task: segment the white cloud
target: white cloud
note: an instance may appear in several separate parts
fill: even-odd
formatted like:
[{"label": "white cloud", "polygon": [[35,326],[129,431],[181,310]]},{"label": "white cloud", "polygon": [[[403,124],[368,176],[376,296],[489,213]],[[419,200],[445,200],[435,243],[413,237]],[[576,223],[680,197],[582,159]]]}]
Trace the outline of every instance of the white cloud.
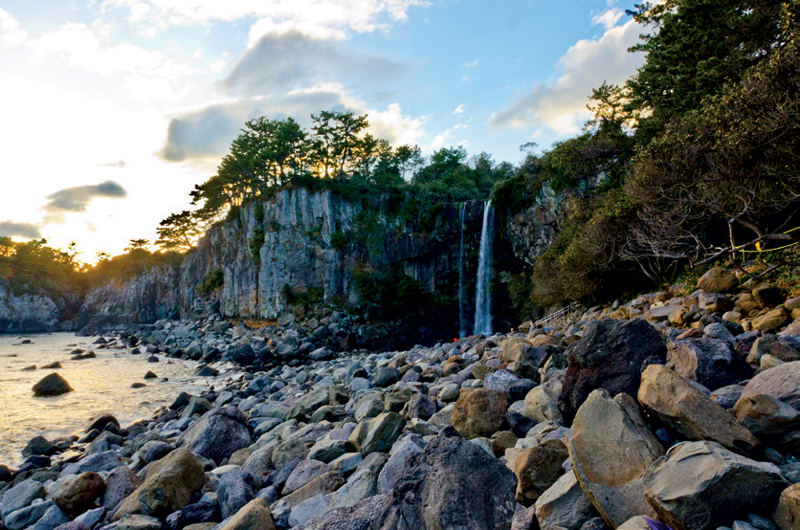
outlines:
[{"label": "white cloud", "polygon": [[426,121],[425,117],[413,118],[409,116],[403,115],[401,107],[399,103],[396,102],[389,105],[385,111],[381,111],[366,109],[365,111],[368,115],[368,119],[370,123],[369,132],[377,137],[388,140],[393,145],[398,146],[406,144],[413,145],[417,144],[420,138],[424,136],[423,127]]},{"label": "white cloud", "polygon": [[19,23],[11,14],[0,8],[0,42],[15,45],[22,44],[27,38],[27,32],[21,29]]},{"label": "white cloud", "polygon": [[613,8],[593,16],[592,23],[596,25],[600,25],[604,26],[606,30],[610,29],[615,26],[624,14],[624,11],[614,6]]},{"label": "white cloud", "polygon": [[31,42],[37,56],[42,57],[49,54],[54,54],[66,58],[68,65],[90,72],[109,76],[119,73],[133,73],[156,76],[172,75],[178,73],[190,73],[189,68],[168,60],[161,52],[148,50],[132,44],[124,43],[112,46],[105,45],[100,38],[104,36],[83,24],[67,23],[62,27]]},{"label": "white cloud", "polygon": [[627,53],[627,49],[637,43],[642,28],[632,20],[622,26],[611,28],[596,40],[582,40],[571,47],[558,63],[561,75],[552,82],[535,84],[530,92],[520,97],[510,105],[493,114],[489,123],[494,129],[511,128],[521,128],[531,125],[543,124],[560,134],[573,134],[580,130],[581,125],[589,116],[586,106],[592,89],[598,87],[605,81],[614,84],[623,84],[643,62],[642,54]]},{"label": "white cloud", "polygon": [[406,20],[410,8],[429,4],[424,0],[231,0],[210,2],[206,0],[105,0],[102,5],[104,11],[120,7],[129,9],[131,20],[148,22],[159,26],[180,25],[218,21],[230,21],[251,17],[257,19],[250,32],[251,43],[265,34],[277,30],[283,31],[294,30],[322,38],[343,37],[349,32],[363,33],[388,29],[391,24]]},{"label": "white cloud", "polygon": [[462,103],[451,113],[454,115],[458,115],[464,113],[465,109],[464,108],[464,104]]},{"label": "white cloud", "polygon": [[[456,124],[455,126],[446,130],[442,133],[438,134],[431,143],[431,149],[436,150],[440,149],[445,146],[445,142],[447,142],[453,137],[453,133],[458,130],[467,128],[467,124]],[[462,146],[466,144],[466,140],[463,140],[456,145]]]},{"label": "white cloud", "polygon": [[464,66],[469,68],[470,67],[475,67],[479,65],[480,59],[479,59],[474,60],[474,61],[466,63],[465,64]]}]

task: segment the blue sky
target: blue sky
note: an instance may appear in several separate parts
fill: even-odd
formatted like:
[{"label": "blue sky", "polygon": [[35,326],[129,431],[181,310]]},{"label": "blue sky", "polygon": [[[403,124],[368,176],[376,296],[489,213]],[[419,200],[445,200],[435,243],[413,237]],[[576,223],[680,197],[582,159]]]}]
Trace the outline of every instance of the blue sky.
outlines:
[{"label": "blue sky", "polygon": [[98,250],[119,254],[130,238],[154,239],[158,221],[188,206],[188,191],[211,174],[245,120],[262,115],[278,119],[289,115],[308,126],[310,113],[333,108],[369,114],[373,134],[397,144],[419,144],[426,155],[439,148],[463,144],[471,155],[486,151],[498,161],[520,162],[519,145],[532,141],[547,149],[553,142],[577,134],[587,117],[588,94],[605,80],[620,83],[636,71],[643,57],[625,52],[642,32],[623,12],[628,6],[612,0],[503,0],[496,2],[470,0],[91,0],[1,0],[0,5],[0,127],[0,234],[20,239],[45,236],[56,247],[76,240],[86,261],[93,261]]}]

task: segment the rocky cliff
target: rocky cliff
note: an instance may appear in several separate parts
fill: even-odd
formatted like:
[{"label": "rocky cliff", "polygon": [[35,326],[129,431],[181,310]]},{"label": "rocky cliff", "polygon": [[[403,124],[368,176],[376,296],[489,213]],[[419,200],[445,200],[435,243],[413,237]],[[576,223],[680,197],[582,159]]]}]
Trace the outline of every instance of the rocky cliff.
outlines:
[{"label": "rocky cliff", "polygon": [[75,312],[80,301],[77,295],[70,293],[64,293],[60,296],[54,296],[44,292],[30,293],[16,293],[4,282],[0,280],[0,333],[46,332],[72,329],[73,324],[71,319]]},{"label": "rocky cliff", "polygon": [[[251,204],[241,209],[237,218],[211,229],[181,266],[174,268],[155,268],[136,278],[123,282],[114,282],[89,292],[76,320],[77,327],[106,328],[167,318],[188,317],[210,309],[218,310],[223,316],[273,319],[293,309],[292,298],[300,295],[315,303],[359,307],[363,301],[355,280],[358,274],[380,273],[394,267],[400,268],[405,275],[417,281],[423,290],[450,297],[456,305],[452,318],[457,327],[458,313],[457,307],[462,224],[458,205],[446,204],[435,218],[432,229],[422,231],[415,220],[405,220],[368,209],[331,191],[312,192],[302,189],[280,191],[271,201]],[[475,276],[484,203],[476,201],[464,204],[463,278],[471,279]],[[201,297],[197,289],[214,271],[222,271],[224,282],[206,297]],[[464,289],[464,300],[473,300],[472,287]],[[263,245],[257,246],[263,233]]]}]

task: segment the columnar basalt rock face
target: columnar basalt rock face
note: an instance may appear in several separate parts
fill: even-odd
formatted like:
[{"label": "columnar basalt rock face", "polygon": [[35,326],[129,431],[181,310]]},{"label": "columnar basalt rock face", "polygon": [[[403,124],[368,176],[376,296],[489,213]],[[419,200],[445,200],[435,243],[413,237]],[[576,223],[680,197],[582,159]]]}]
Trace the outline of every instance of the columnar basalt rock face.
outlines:
[{"label": "columnar basalt rock face", "polygon": [[[291,310],[286,285],[295,293],[304,293],[312,289],[320,293],[324,301],[339,300],[351,305],[360,302],[354,275],[359,268],[377,270],[396,265],[430,292],[449,292],[456,297],[461,226],[457,204],[444,205],[431,231],[421,231],[411,223],[366,211],[362,206],[330,191],[313,192],[298,189],[281,191],[266,203],[254,203],[242,208],[237,219],[212,228],[178,268],[157,267],[125,282],[112,282],[88,294],[76,322],[77,327],[106,328],[136,323],[150,323],[160,319],[192,317],[212,306],[226,317],[276,318]],[[480,233],[482,201],[467,202],[465,218],[466,276],[473,278]],[[210,302],[201,298],[197,290],[210,272],[220,270],[224,273],[224,285],[210,295]],[[251,253],[250,244],[258,230],[263,230],[264,242],[256,257]],[[334,246],[333,235],[340,232],[348,238],[347,248]]]}]

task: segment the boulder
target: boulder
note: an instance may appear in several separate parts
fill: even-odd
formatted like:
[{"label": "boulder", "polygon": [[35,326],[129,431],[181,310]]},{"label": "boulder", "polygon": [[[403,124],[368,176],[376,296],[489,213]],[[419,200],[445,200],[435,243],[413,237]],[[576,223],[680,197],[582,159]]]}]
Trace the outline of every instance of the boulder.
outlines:
[{"label": "boulder", "polygon": [[759,441],[729,412],[694,388],[684,378],[662,365],[649,365],[642,374],[641,385],[638,392],[638,398],[641,404],[658,415],[664,423],[682,435],[692,440],[714,440],[730,450],[750,456],[760,445]]},{"label": "boulder", "polygon": [[44,501],[46,502],[35,503],[15,511],[7,515],[4,521],[6,527],[10,530],[20,530],[31,526],[44,516],[48,509],[55,507],[53,501]]},{"label": "boulder", "polygon": [[500,352],[500,358],[507,364],[520,361],[526,350],[533,347],[532,343],[528,340],[516,338],[509,338],[502,342]]},{"label": "boulder", "polygon": [[326,495],[335,491],[345,484],[345,480],[342,473],[338,471],[330,471],[313,479],[309,483],[290,494],[284,497],[281,501],[286,503],[292,508],[309,499],[318,495]]},{"label": "boulder", "polygon": [[321,516],[293,529],[295,530],[375,530],[373,523],[379,517],[385,502],[385,496],[376,495],[365,499],[354,506],[331,509]]},{"label": "boulder", "polygon": [[366,425],[366,436],[361,440],[357,440],[357,433],[358,429],[354,430],[350,440],[364,456],[374,452],[386,452],[397,439],[405,426],[405,422],[401,416],[394,412],[385,412],[370,420]]},{"label": "boulder", "polygon": [[668,352],[666,366],[684,378],[697,382],[713,390],[734,383],[737,379],[737,368],[732,351],[729,345],[723,341],[704,337],[703,338],[672,340],[668,341]]},{"label": "boulder", "polygon": [[738,285],[738,280],[732,271],[727,271],[719,267],[714,267],[698,279],[697,287],[708,293],[724,293],[729,291]]},{"label": "boulder", "polygon": [[32,389],[35,396],[56,396],[64,394],[74,390],[64,378],[56,372],[53,372],[36,383]]},{"label": "boulder", "polygon": [[800,414],[797,410],[773,397],[762,393],[741,398],[732,409],[737,420],[752,433],[764,439],[778,439],[791,432],[800,428]]},{"label": "boulder", "polygon": [[54,444],[42,436],[36,436],[31,438],[23,449],[22,452],[23,457],[28,457],[32,455],[48,455],[54,448]]},{"label": "boulder", "polygon": [[508,530],[515,510],[514,490],[515,478],[509,469],[478,446],[458,437],[440,437],[429,442],[423,452],[413,455],[394,489],[389,496],[374,526],[379,529],[433,530],[446,528]]},{"label": "boulder", "polygon": [[419,393],[415,393],[408,402],[408,406],[407,413],[409,418],[418,418],[424,420],[428,420],[432,415],[436,413],[437,409],[435,402],[429,396]]},{"label": "boulder", "polygon": [[643,360],[653,357],[663,359],[666,353],[666,348],[662,336],[646,321],[637,319],[626,321],[605,319],[592,321],[585,326],[583,338],[570,345],[567,351],[568,365],[559,399],[559,407],[566,421],[570,422],[578,409],[594,389],[603,388],[612,396],[621,393],[632,395],[638,390]]},{"label": "boulder", "polygon": [[256,487],[255,481],[250,474],[240,469],[236,469],[223,475],[219,480],[217,490],[218,502],[223,520],[235,514],[244,506],[255,497]]},{"label": "boulder", "polygon": [[79,475],[72,480],[62,485],[53,495],[53,500],[58,507],[69,515],[76,516],[86,511],[95,507],[95,501],[100,498],[105,492],[106,484],[102,477],[98,474],[94,472],[87,472]]},{"label": "boulder", "polygon": [[328,471],[328,466],[317,460],[302,460],[291,472],[286,480],[282,491],[283,495],[287,495],[299,489],[307,484],[312,480]]},{"label": "boulder", "polygon": [[179,443],[195,454],[211,459],[218,463],[231,456],[234,452],[251,444],[251,439],[245,416],[234,406],[225,406],[208,411],[186,431],[179,439]]},{"label": "boulder", "polygon": [[524,399],[524,405],[522,412],[525,416],[534,420],[539,423],[550,421],[563,424],[563,419],[560,411],[558,407],[558,396],[552,391],[544,385],[540,385],[528,392]]},{"label": "boulder", "polygon": [[149,467],[144,481],[141,486],[124,500],[114,514],[113,519],[118,521],[127,515],[139,513],[160,518],[164,517],[188,504],[193,494],[199,491],[205,481],[204,467],[200,460],[188,450],[183,447],[174,451],[164,458],[154,463]]},{"label": "boulder", "polygon": [[800,524],[800,482],[787,487],[781,494],[773,519],[781,530],[796,530]]},{"label": "boulder", "polygon": [[518,456],[514,463],[514,473],[517,478],[516,499],[518,503],[529,506],[533,503],[564,474],[562,464],[570,457],[567,448],[563,441],[559,439],[550,439],[542,442]]},{"label": "boulder", "polygon": [[46,491],[41,483],[32,479],[27,479],[6,490],[0,502],[0,518],[4,519],[11,513],[27,506],[36,499],[45,497]]},{"label": "boulder", "polygon": [[737,518],[743,518],[749,513],[758,513],[770,510],[775,506],[781,492],[787,485],[778,468],[774,464],[758,462],[732,452],[713,441],[684,442],[672,447],[665,456],[653,463],[644,475],[644,495],[661,520],[676,530],[712,530],[720,526],[728,526]]},{"label": "boulder", "polygon": [[142,484],[141,479],[129,468],[125,466],[120,466],[110,471],[106,479],[106,487],[102,499],[101,505],[110,513],[114,513],[119,504]]},{"label": "boulder", "polygon": [[223,524],[221,525],[220,530],[276,530],[270,509],[267,501],[261,498],[255,498],[239,510],[236,514]]},{"label": "boulder", "polygon": [[406,438],[393,446],[390,457],[382,468],[378,477],[378,488],[381,493],[387,493],[394,487],[397,481],[402,474],[411,456],[422,451],[420,447],[410,439]]},{"label": "boulder", "polygon": [[800,361],[784,363],[759,373],[748,382],[743,391],[742,397],[747,397],[759,394],[767,394],[797,409],[800,408]]},{"label": "boulder", "polygon": [[559,479],[538,498],[535,504],[535,512],[540,530],[580,530],[584,524],[598,515],[596,510],[580,486],[573,472],[566,472]]},{"label": "boulder", "polygon": [[344,485],[331,495],[329,503],[329,508],[337,508],[354,506],[365,499],[379,493],[377,482],[378,478],[370,469],[362,469],[351,476]]},{"label": "boulder", "polygon": [[628,394],[619,394],[613,398],[605,389],[594,390],[578,411],[568,438],[568,446],[572,469],[587,496],[606,522],[613,527],[617,527],[634,516],[644,514],[653,517],[655,513],[645,500],[642,489],[642,477],[650,464],[664,453],[663,448],[645,425],[637,404]]},{"label": "boulder", "polygon": [[756,339],[753,343],[747,358],[747,362],[754,365],[759,365],[762,357],[765,355],[770,355],[784,362],[800,361],[800,352],[789,343],[785,341],[780,340],[773,335],[765,335]]},{"label": "boulder", "polygon": [[780,328],[790,318],[784,307],[780,307],[754,319],[752,323],[753,329],[764,331],[774,330]]},{"label": "boulder", "polygon": [[464,437],[469,439],[479,437],[489,437],[495,432],[501,430],[505,421],[505,416],[508,406],[505,394],[501,391],[483,388],[462,391],[454,407],[451,422],[452,426]]}]

